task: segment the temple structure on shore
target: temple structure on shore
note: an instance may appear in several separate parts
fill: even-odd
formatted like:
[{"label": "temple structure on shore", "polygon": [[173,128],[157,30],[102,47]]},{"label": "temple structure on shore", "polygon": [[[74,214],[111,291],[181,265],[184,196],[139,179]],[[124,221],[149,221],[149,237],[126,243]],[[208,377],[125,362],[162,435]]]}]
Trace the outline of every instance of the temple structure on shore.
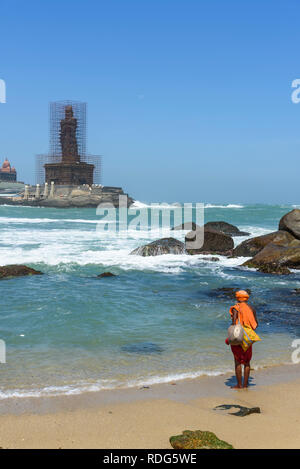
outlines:
[{"label": "temple structure on shore", "polygon": [[6,158],[2,165],[0,169],[0,181],[9,182],[15,182],[17,179],[17,173],[15,168],[13,167],[11,167],[11,165],[7,158]]},{"label": "temple structure on shore", "polygon": [[39,185],[45,182],[49,184],[53,183],[57,186],[77,186],[99,184],[101,181],[101,160],[100,156],[89,155],[86,150],[86,103],[70,101],[64,101],[60,102],[55,102],[50,104],[50,150],[48,155],[37,155],[36,174],[36,180]]}]

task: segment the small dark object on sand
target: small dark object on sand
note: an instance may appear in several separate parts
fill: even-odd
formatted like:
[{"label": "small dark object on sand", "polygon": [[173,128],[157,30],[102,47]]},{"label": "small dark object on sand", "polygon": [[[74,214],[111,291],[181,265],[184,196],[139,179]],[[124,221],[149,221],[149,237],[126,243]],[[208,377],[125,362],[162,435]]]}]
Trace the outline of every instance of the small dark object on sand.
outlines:
[{"label": "small dark object on sand", "polygon": [[236,405],[236,404],[229,405],[223,404],[225,405],[220,405],[214,408],[214,410],[223,410],[238,409],[238,411],[236,412],[228,412],[229,415],[232,415],[242,417],[247,416],[251,414],[257,413],[261,413],[261,411],[259,407],[254,407],[250,408],[245,406]]}]

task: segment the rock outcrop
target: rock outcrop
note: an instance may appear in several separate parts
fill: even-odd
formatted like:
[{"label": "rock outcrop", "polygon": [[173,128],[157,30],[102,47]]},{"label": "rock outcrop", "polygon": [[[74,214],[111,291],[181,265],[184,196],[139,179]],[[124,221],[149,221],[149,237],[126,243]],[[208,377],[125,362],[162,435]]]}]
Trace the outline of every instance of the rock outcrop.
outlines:
[{"label": "rock outcrop", "polygon": [[1,266],[0,269],[0,279],[17,277],[21,276],[42,275],[43,273],[34,269],[31,268],[24,265],[8,265],[6,266]]},{"label": "rock outcrop", "polygon": [[287,244],[280,244],[270,243],[262,250],[251,259],[245,262],[243,265],[262,269],[267,270],[268,265],[270,270],[276,270],[276,267],[284,267],[298,269],[300,268],[300,240],[295,239]]},{"label": "rock outcrop", "polygon": [[198,430],[194,431],[184,430],[181,435],[174,436],[170,437],[170,442],[171,446],[175,449],[233,449],[233,446],[228,443],[224,441],[219,439],[214,433],[207,431],[202,431]]},{"label": "rock outcrop", "polygon": [[289,233],[285,231],[280,230],[272,233],[261,236],[255,237],[247,240],[243,242],[239,245],[233,250],[233,255],[237,257],[251,257],[256,255],[265,248],[268,244],[272,243],[285,245],[293,241],[294,237]]},{"label": "rock outcrop", "polygon": [[146,245],[137,248],[130,253],[132,255],[138,255],[146,257],[147,256],[154,256],[166,254],[185,254],[185,248],[184,243],[174,238],[170,237],[168,238],[163,238],[152,242]]},{"label": "rock outcrop", "polygon": [[223,233],[207,227],[204,227],[204,230],[200,230],[190,231],[185,237],[185,244],[187,253],[193,255],[198,254],[211,253],[227,255],[231,254],[234,247],[234,243],[231,237]]},{"label": "rock outcrop", "polygon": [[282,217],[279,223],[279,230],[283,230],[288,232],[292,234],[296,239],[300,240],[300,209],[295,209],[293,210]]},{"label": "rock outcrop", "polygon": [[279,226],[279,230],[265,235],[249,239],[243,242],[233,250],[233,256],[238,257],[253,257],[247,261],[243,265],[251,268],[255,268],[262,273],[268,273],[282,275],[286,275],[291,273],[289,269],[300,269],[300,209],[295,209],[283,216],[280,221]]},{"label": "rock outcrop", "polygon": [[222,221],[215,221],[211,222],[207,222],[204,226],[206,228],[210,228],[214,230],[218,231],[230,236],[248,236],[249,234],[248,232],[244,232],[239,230],[236,226],[226,222]]},{"label": "rock outcrop", "polygon": [[[95,208],[100,205],[98,204],[110,206],[119,207],[119,196],[127,196],[127,202],[128,208],[134,201],[132,198],[123,192],[122,188],[118,187],[98,186],[55,186],[54,195],[45,197],[42,194],[38,199],[35,195],[36,191],[36,186],[30,186],[28,190],[28,198],[24,197],[24,193],[16,197],[0,197],[0,205],[6,204],[7,205],[33,206],[59,208],[70,208],[74,207]],[[41,186],[40,193],[43,194],[44,190],[44,186]]]}]

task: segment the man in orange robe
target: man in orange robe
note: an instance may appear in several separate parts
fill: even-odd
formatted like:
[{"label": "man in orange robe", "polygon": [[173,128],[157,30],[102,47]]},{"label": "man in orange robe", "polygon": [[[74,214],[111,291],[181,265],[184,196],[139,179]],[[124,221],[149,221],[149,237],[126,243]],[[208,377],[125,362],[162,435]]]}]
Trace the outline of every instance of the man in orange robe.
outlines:
[{"label": "man in orange robe", "polygon": [[[242,289],[236,293],[237,304],[236,304],[230,308],[230,313],[232,320],[232,324],[235,325],[240,321],[241,325],[245,325],[250,326],[254,331],[257,327],[258,323],[255,309],[248,304],[247,304],[250,294]],[[240,345],[231,345],[231,349],[233,353],[235,362],[235,372],[237,380],[237,385],[232,388],[236,389],[247,388],[250,374],[250,363],[252,356],[252,344],[245,352]],[[242,385],[242,365],[244,365],[244,382]],[[228,338],[225,342],[228,343]]]}]

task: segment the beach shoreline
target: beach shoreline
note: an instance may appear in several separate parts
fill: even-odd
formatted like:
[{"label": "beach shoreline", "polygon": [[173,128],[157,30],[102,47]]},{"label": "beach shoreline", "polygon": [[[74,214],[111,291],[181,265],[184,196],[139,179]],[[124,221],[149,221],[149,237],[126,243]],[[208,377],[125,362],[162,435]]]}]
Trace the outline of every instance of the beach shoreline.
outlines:
[{"label": "beach shoreline", "polygon": [[[175,382],[152,385],[148,388],[134,388],[109,390],[72,395],[45,397],[17,398],[1,399],[0,404],[0,446],[4,448],[164,448],[170,448],[169,437],[181,433],[184,429],[213,431],[220,438],[232,444],[236,448],[300,448],[300,436],[298,430],[300,405],[297,397],[300,391],[300,365],[284,365],[252,371],[252,379],[250,389],[235,391],[229,388],[233,381],[233,373],[214,377],[208,376]],[[261,414],[255,414],[244,417],[236,417],[223,412],[214,411],[214,407],[222,404],[261,408]]]}]

